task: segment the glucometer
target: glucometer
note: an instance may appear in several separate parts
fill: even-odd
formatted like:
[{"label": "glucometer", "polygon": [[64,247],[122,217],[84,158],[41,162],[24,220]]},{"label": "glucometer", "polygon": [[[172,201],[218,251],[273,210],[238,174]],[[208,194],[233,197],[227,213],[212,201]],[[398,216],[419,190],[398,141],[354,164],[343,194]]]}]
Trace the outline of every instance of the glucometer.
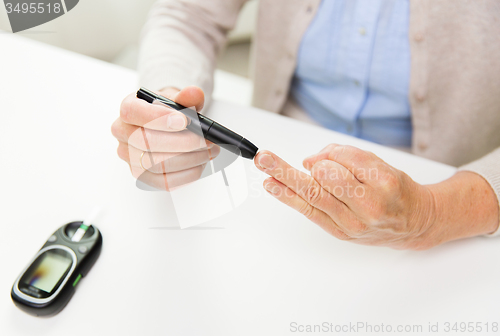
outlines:
[{"label": "glucometer", "polygon": [[12,288],[11,295],[13,301],[18,308],[32,315],[39,316],[51,316],[60,312],[70,300],[80,279],[85,277],[98,258],[102,247],[102,237],[100,232],[96,227],[83,222],[78,221],[66,224],[53,233],[34,257],[15,282]]}]

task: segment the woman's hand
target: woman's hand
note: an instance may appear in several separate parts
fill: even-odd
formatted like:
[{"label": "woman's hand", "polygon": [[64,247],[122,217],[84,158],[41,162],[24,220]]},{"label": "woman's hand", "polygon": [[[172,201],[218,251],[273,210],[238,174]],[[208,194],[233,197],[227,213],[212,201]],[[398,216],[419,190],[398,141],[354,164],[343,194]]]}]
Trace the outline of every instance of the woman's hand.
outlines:
[{"label": "woman's hand", "polygon": [[[112,133],[119,142],[118,156],[129,164],[133,176],[145,183],[161,190],[167,190],[198,180],[207,162],[219,154],[219,147],[186,129],[187,117],[182,113],[166,107],[148,103],[135,97],[135,92],[124,99],[120,109],[120,117],[112,124]],[[186,107],[195,107],[197,111],[202,109],[204,102],[204,93],[199,87],[187,87],[180,91],[174,88],[164,89],[159,93]]]},{"label": "woman's hand", "polygon": [[[352,241],[361,244],[387,246],[398,249],[411,249],[418,250],[427,249],[449,240],[492,232],[498,225],[498,202],[489,186],[478,174],[466,172],[459,173],[453,178],[440,184],[426,186],[416,183],[406,174],[392,167],[373,154],[353,147],[331,144],[319,153],[304,160],[304,167],[310,171],[311,175],[296,170],[271,152],[261,151],[254,160],[259,169],[272,176],[264,181],[264,186],[267,191],[280,201],[295,209],[339,239]],[[470,200],[474,198],[482,205],[475,212],[470,208],[479,206]],[[471,192],[467,193],[453,191],[453,184],[458,188]],[[477,198],[473,190],[479,191],[482,196]]]}]

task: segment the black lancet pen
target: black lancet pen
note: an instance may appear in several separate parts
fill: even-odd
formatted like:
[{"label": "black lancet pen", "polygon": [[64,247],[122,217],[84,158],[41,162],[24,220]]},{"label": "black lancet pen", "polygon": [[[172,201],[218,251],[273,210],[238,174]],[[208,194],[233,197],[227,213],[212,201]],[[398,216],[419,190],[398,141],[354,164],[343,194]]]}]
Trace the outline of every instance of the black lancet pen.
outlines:
[{"label": "black lancet pen", "polygon": [[188,122],[187,129],[222,147],[231,152],[249,159],[253,159],[257,153],[258,148],[249,141],[238,134],[207,117],[200,114],[195,111],[177,103],[167,98],[144,88],[140,88],[137,92],[137,98],[142,99],[152,104],[157,103],[168,106],[186,115]]}]

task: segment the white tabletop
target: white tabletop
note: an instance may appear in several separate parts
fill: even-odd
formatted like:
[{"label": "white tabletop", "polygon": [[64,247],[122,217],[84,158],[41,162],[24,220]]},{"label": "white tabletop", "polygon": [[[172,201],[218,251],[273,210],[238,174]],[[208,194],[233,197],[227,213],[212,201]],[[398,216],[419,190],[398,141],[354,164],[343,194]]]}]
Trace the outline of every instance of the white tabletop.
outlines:
[{"label": "white tabletop", "polygon": [[[439,322],[442,332],[445,322],[500,322],[497,308],[500,301],[500,242],[495,239],[478,238],[450,243],[424,252],[397,251],[386,248],[361,246],[336,240],[300,215],[266,194],[260,185],[265,176],[245,160],[250,194],[243,206],[206,224],[219,229],[180,230],[167,193],[138,190],[126,164],[116,156],[117,141],[110,134],[110,125],[117,116],[122,98],[137,89],[136,74],[128,70],[7,34],[0,34],[0,145],[2,186],[1,190],[0,277],[0,335],[280,335],[295,334],[289,324],[311,325],[325,322],[341,325],[358,322],[389,325],[421,324],[426,332],[429,323]],[[67,222],[81,219],[97,204],[105,205],[106,211],[99,224],[104,240],[102,255],[90,272],[80,283],[70,303],[59,315],[46,319],[32,317],[18,310],[11,302],[10,289],[19,273],[53,231]],[[299,168],[302,160],[332,142],[350,144],[372,151],[421,183],[436,183],[452,175],[454,168],[262,111],[215,101],[208,115],[242,134],[259,146],[273,151]]]}]

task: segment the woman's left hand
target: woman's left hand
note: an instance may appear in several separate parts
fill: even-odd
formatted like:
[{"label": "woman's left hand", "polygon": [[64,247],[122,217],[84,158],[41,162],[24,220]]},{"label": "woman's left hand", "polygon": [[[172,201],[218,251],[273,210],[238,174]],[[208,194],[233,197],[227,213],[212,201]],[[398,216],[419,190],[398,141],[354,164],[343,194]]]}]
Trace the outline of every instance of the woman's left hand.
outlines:
[{"label": "woman's left hand", "polygon": [[[301,213],[337,238],[362,244],[386,246],[398,249],[411,249],[418,250],[427,249],[448,240],[455,239],[450,228],[443,227],[438,220],[447,218],[438,214],[438,202],[432,186],[426,186],[416,183],[406,174],[392,167],[372,153],[354,147],[331,144],[319,153],[304,160],[304,167],[311,172],[311,176],[294,168],[274,154],[268,151],[262,151],[254,159],[256,166],[271,177],[264,181],[264,188],[277,199]],[[472,173],[465,173],[475,175],[482,180],[479,175]]]}]

